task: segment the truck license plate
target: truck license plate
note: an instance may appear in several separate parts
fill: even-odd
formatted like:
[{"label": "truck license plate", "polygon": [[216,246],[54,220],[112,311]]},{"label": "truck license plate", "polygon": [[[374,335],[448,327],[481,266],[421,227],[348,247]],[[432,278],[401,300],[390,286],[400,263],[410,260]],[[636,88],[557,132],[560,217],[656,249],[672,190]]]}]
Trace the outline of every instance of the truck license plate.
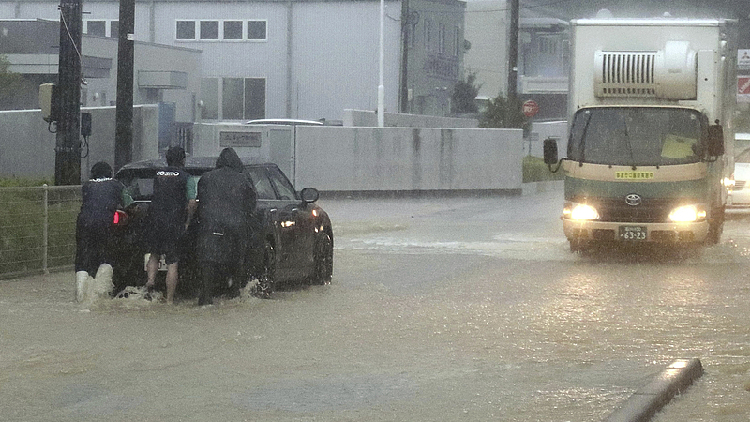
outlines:
[{"label": "truck license plate", "polygon": [[646,227],[640,226],[619,226],[619,235],[620,239],[628,241],[632,241],[647,240],[647,231]]}]

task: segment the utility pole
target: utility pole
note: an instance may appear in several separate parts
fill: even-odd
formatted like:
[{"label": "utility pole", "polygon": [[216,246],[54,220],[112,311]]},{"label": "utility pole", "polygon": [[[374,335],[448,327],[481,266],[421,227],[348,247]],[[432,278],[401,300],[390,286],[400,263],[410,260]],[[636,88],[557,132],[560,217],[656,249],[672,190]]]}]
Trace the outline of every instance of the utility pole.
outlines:
[{"label": "utility pole", "polygon": [[80,101],[82,77],[81,65],[82,13],[81,0],[60,0],[60,43],[59,41],[57,108],[59,112],[56,129],[55,164],[55,185],[77,185],[81,183],[81,154],[80,131]]},{"label": "utility pole", "polygon": [[116,94],[116,117],[114,163],[115,171],[132,160],[132,141],[133,131],[132,127],[133,111],[134,37],[135,0],[120,0],[119,17],[118,52]]},{"label": "utility pole", "polygon": [[507,96],[509,100],[517,97],[518,67],[518,52],[519,18],[519,0],[510,0],[510,24],[509,39],[508,62],[508,79]]}]

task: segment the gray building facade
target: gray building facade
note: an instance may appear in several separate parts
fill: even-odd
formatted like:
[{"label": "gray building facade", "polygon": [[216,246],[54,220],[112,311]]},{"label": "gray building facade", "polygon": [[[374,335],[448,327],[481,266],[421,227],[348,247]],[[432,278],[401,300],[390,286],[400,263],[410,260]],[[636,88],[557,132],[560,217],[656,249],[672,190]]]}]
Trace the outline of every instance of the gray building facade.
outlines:
[{"label": "gray building facade", "polygon": [[[345,109],[376,110],[379,79],[380,28],[380,2],[371,0],[323,1],[276,1],[136,0],[134,37],[137,42],[170,46],[200,52],[200,86],[196,93],[194,110],[177,110],[184,115],[195,115],[195,120],[243,120],[280,117],[340,120]],[[454,85],[462,77],[463,31],[463,3],[457,0],[387,0],[385,4],[384,35],[384,62],[385,112],[398,112],[401,102],[408,103],[403,110],[426,114],[447,115],[450,109],[449,99]],[[115,39],[119,30],[119,2],[111,0],[84,1],[84,33],[88,36]],[[59,20],[58,2],[50,0],[22,1],[0,0],[0,19],[36,19]],[[194,72],[158,53],[145,60],[169,73],[145,75],[153,79],[173,81],[181,79],[179,71]],[[143,101],[164,100],[170,95],[164,88],[144,91]],[[404,42],[410,33],[411,41]]]}]

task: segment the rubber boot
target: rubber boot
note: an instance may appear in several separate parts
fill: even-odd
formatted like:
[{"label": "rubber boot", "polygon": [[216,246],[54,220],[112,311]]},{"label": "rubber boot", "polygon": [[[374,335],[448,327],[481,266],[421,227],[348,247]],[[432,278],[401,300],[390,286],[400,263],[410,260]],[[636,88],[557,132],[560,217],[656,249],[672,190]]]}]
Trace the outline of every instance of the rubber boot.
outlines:
[{"label": "rubber boot", "polygon": [[113,267],[109,264],[101,264],[98,269],[95,279],[94,290],[97,296],[111,296],[114,288],[113,281]]},{"label": "rubber boot", "polygon": [[80,303],[84,301],[88,287],[88,282],[87,282],[89,275],[86,271],[77,271],[76,274],[76,301]]}]

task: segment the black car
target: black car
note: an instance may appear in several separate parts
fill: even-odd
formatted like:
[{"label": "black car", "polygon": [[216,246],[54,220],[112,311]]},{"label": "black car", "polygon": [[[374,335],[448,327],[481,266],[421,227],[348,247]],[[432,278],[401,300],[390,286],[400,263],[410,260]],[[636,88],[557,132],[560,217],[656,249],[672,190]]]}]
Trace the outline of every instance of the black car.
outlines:
[{"label": "black car", "polygon": [[[331,280],[333,268],[333,232],[328,214],[316,204],[319,194],[315,188],[306,188],[298,192],[276,164],[256,162],[243,158],[244,172],[251,181],[257,195],[256,224],[247,263],[248,280],[252,275],[263,281],[263,287],[267,289],[280,283],[302,281],[314,284],[325,284]],[[144,218],[153,193],[153,184],[156,172],[166,166],[166,160],[157,159],[130,163],[122,167],[115,175],[128,189],[137,205],[123,222],[118,237],[118,256],[115,263],[115,288],[117,292],[128,286],[145,284],[144,257],[145,247],[144,234],[147,229]],[[196,296],[198,291],[200,271],[195,254],[195,247],[200,215],[195,215],[181,243],[178,292],[182,296]],[[184,170],[196,179],[215,168],[217,157],[187,157]]]}]

